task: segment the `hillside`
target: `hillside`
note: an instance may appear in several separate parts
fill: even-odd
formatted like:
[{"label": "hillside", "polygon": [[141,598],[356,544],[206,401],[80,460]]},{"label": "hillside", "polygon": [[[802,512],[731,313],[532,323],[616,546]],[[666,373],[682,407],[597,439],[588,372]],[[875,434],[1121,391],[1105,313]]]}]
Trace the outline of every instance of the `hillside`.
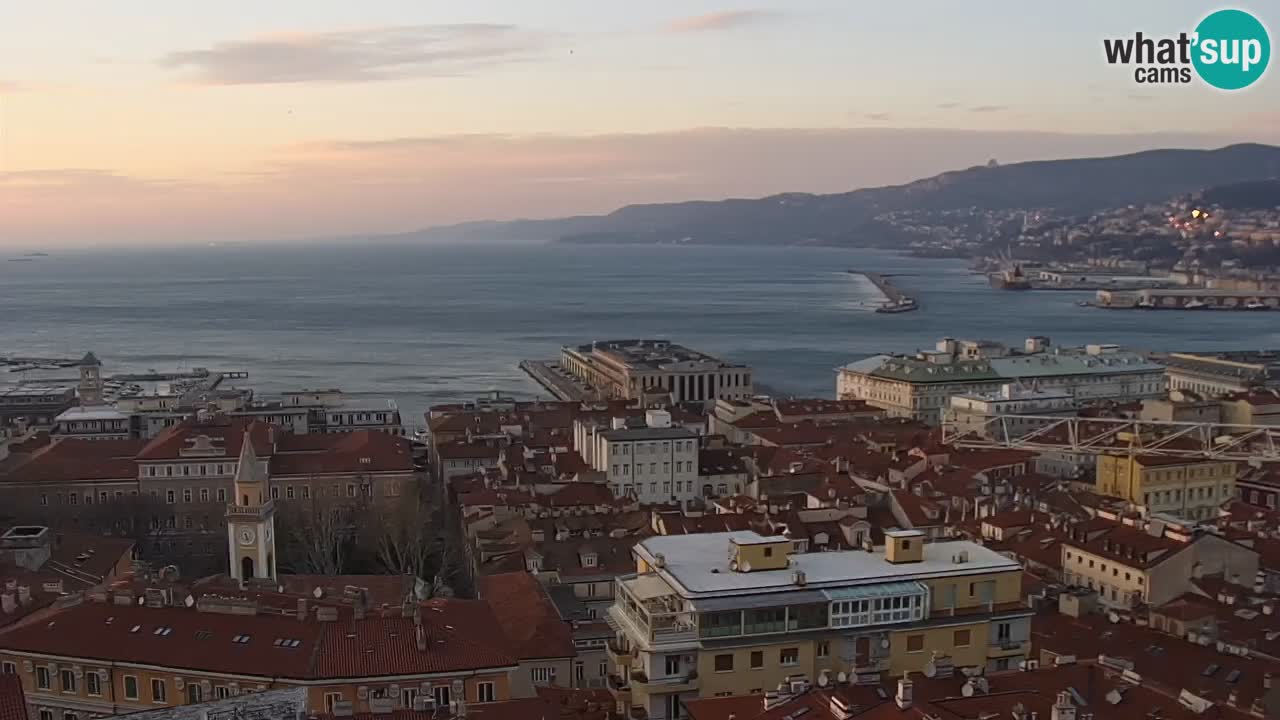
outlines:
[{"label": "hillside", "polygon": [[471,223],[407,234],[401,238],[540,242],[635,243],[894,245],[900,240],[894,229],[874,219],[887,211],[910,209],[964,209],[1053,208],[1061,211],[1087,213],[1099,209],[1164,200],[1171,196],[1229,184],[1273,178],[1280,174],[1280,147],[1242,143],[1214,150],[1163,149],[1110,157],[1028,162],[1006,165],[971,167],[904,184],[823,195],[791,193],[756,199],[736,199],[627,206],[607,215],[545,220]]},{"label": "hillside", "polygon": [[1234,183],[1205,189],[1202,198],[1206,204],[1219,206],[1230,209],[1270,209],[1280,207],[1280,179]]}]

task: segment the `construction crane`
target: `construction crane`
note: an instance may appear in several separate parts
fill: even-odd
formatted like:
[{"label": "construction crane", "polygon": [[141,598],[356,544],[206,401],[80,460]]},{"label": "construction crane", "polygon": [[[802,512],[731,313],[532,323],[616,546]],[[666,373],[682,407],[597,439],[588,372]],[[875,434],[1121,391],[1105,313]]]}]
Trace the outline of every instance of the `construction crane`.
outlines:
[{"label": "construction crane", "polygon": [[1246,462],[1280,461],[1280,426],[1246,425],[1199,422],[1155,421],[1133,419],[1014,415],[959,416],[949,411],[943,414],[942,441],[949,446],[976,449],[1014,449],[1031,451],[1098,455],[1105,454],[1139,455]]}]

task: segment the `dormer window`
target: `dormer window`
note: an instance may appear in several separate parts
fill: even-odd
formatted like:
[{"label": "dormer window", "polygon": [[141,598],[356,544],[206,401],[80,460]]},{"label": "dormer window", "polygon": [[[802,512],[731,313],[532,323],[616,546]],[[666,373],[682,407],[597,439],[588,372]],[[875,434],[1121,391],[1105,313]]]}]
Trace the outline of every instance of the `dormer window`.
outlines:
[{"label": "dormer window", "polygon": [[598,563],[598,556],[594,553],[587,553],[582,555],[581,559],[583,567],[590,568],[596,567]]}]

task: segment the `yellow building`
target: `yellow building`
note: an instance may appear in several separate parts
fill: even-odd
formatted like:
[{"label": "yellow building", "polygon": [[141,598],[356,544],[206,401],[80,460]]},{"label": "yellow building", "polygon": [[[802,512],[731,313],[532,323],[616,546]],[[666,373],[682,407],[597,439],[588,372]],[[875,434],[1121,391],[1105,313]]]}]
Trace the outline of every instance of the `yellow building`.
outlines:
[{"label": "yellow building", "polygon": [[1096,489],[1099,494],[1109,497],[1119,498],[1144,507],[1151,513],[1165,513],[1189,519],[1206,519],[1216,517],[1218,506],[1234,497],[1237,463],[1229,461],[1192,459],[1147,455],[1098,455],[1096,467]]},{"label": "yellow building", "polygon": [[609,685],[622,704],[645,709],[651,720],[680,718],[682,703],[693,698],[758,693],[801,680],[877,679],[946,665],[999,670],[1015,667],[1028,651],[1031,612],[1020,599],[1021,568],[1008,558],[974,543],[961,541],[926,543],[924,534],[915,530],[886,532],[886,546],[868,550],[795,554],[789,538],[744,532],[663,536],[646,539],[635,547],[637,574],[618,578],[608,620],[618,633],[608,652],[616,668]]}]

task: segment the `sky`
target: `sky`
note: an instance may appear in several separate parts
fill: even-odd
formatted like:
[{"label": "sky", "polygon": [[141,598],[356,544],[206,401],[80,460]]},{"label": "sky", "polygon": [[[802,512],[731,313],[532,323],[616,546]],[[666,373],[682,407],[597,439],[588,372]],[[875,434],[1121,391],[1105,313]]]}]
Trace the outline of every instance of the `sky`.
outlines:
[{"label": "sky", "polygon": [[[466,2],[407,0],[295,0],[156,3],[152,0],[46,0],[0,4],[0,245],[170,244],[291,239],[398,232],[464,221],[607,212],[628,203],[766,195],[786,191],[829,192],[900,182],[997,158],[1000,162],[1126,152],[1157,147],[1213,147],[1244,141],[1280,143],[1280,80],[1274,67],[1252,89],[1228,94],[1196,84],[1143,86],[1103,59],[1102,38],[1187,31],[1218,5],[1188,0],[1066,3],[828,0],[739,3],[726,0],[470,0]],[[1241,5],[1275,27],[1280,10],[1257,3]]]}]

